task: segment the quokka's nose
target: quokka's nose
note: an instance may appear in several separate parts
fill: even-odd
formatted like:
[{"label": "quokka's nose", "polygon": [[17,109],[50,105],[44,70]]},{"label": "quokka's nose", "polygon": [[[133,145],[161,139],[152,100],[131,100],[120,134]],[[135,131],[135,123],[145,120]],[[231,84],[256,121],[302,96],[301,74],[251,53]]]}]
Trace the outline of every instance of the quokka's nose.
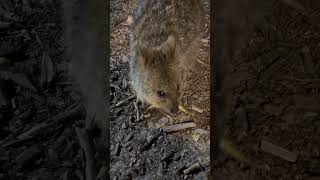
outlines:
[{"label": "quokka's nose", "polygon": [[179,111],[179,107],[177,106],[173,106],[175,107],[172,107],[170,111],[172,111],[170,112],[175,114]]}]

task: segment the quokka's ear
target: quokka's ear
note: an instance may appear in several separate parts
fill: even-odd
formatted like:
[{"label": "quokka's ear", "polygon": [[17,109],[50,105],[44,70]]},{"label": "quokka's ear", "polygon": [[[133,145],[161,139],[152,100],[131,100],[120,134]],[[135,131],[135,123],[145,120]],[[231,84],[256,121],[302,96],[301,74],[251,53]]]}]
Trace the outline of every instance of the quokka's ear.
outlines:
[{"label": "quokka's ear", "polygon": [[174,36],[173,35],[169,35],[166,41],[165,41],[160,45],[160,49],[162,52],[163,53],[168,57],[173,58],[175,54],[176,48],[176,40]]},{"label": "quokka's ear", "polygon": [[141,64],[146,64],[146,60],[147,60],[151,52],[149,51],[151,51],[150,48],[148,48],[145,44],[140,42],[141,41],[137,41],[137,47],[136,45],[138,52],[138,53],[140,56],[139,60]]}]

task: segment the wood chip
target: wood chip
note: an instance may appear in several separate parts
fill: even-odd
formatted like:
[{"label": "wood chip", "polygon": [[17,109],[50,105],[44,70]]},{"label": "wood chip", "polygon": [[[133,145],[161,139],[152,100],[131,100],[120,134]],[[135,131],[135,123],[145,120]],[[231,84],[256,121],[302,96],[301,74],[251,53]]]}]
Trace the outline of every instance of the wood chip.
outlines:
[{"label": "wood chip", "polygon": [[11,80],[16,83],[16,84],[20,86],[31,90],[35,92],[37,91],[35,87],[33,86],[31,82],[25,74],[21,73],[14,73],[7,71],[0,71],[0,78],[2,78],[6,80]]},{"label": "wood chip", "polygon": [[136,102],[134,102],[134,105],[136,113],[136,122],[139,122],[140,120],[140,115],[138,106]]},{"label": "wood chip", "polygon": [[186,129],[191,128],[197,127],[196,126],[196,124],[192,122],[188,122],[188,123],[177,124],[164,127],[164,129],[163,127],[164,131],[168,132],[172,132]]},{"label": "wood chip", "polygon": [[241,129],[242,127],[244,131],[247,131],[249,127],[249,125],[247,117],[247,112],[245,108],[241,107],[240,107],[236,109],[235,113],[237,121],[239,124],[240,126],[241,124]]},{"label": "wood chip", "polygon": [[170,152],[165,154],[161,159],[161,162],[166,161],[167,163],[172,160],[173,156],[174,158],[174,153],[175,152],[171,151]]},{"label": "wood chip", "polygon": [[30,137],[28,137],[24,139],[17,139],[9,141],[3,144],[2,143],[2,147],[7,147],[12,146],[17,144],[21,144],[25,141],[32,139],[32,137],[28,136]]},{"label": "wood chip", "polygon": [[99,171],[98,176],[97,174],[97,179],[101,179],[102,178],[107,174],[108,168],[106,166],[102,166]]},{"label": "wood chip", "polygon": [[111,155],[116,156],[117,156],[120,151],[120,145],[118,142],[115,147],[113,152],[111,152]]},{"label": "wood chip", "polygon": [[111,105],[111,109],[115,108],[122,105],[127,102],[130,101],[136,97],[133,95],[117,103],[116,105],[112,106]]},{"label": "wood chip", "polygon": [[315,112],[320,113],[320,98],[318,97],[307,97],[303,95],[297,95],[299,94],[295,95],[294,95],[292,99],[293,103],[297,110],[309,112]]},{"label": "wood chip", "polygon": [[126,90],[127,86],[127,81],[124,77],[122,80],[122,89],[125,90]]},{"label": "wood chip", "polygon": [[46,127],[49,125],[46,123],[41,123],[33,127],[27,131],[18,136],[17,139],[24,139],[30,136],[41,129]]},{"label": "wood chip", "polygon": [[142,152],[146,150],[150,147],[151,147],[154,142],[160,137],[161,133],[162,132],[159,132],[153,136],[144,144],[139,148],[140,150],[140,152]]},{"label": "wood chip", "polygon": [[260,149],[263,151],[279,157],[290,162],[295,162],[297,159],[297,154],[293,152],[287,150],[283,148],[273,144],[267,141],[263,140],[261,142]]},{"label": "wood chip", "polygon": [[197,62],[205,66],[209,66],[209,65],[200,60],[197,60]]},{"label": "wood chip", "polygon": [[76,133],[79,141],[80,146],[84,152],[85,158],[85,179],[89,179],[91,180],[95,179],[97,172],[96,166],[96,162],[94,156],[95,153],[92,144],[93,144],[92,139],[88,136],[87,131],[76,127],[75,130]]},{"label": "wood chip", "polygon": [[2,0],[0,8],[0,12],[1,16],[5,17],[7,20],[16,20],[16,18],[13,18],[13,13],[8,11],[8,9],[12,8],[10,6],[9,8],[8,2],[4,1],[3,1]]},{"label": "wood chip", "polygon": [[186,115],[188,116],[183,116],[179,118],[179,122],[181,123],[192,122],[192,119],[190,115]]},{"label": "wood chip", "polygon": [[40,158],[39,157],[41,154],[41,148],[40,150],[39,146],[35,145],[25,150],[20,154],[17,156],[15,160],[17,164],[20,164],[22,166],[28,166],[33,163],[35,163],[36,160]]},{"label": "wood chip", "polygon": [[209,41],[209,39],[203,39],[201,40],[202,42],[207,44]]},{"label": "wood chip", "polygon": [[[0,86],[0,107],[4,105],[7,105],[8,104],[8,100],[4,95],[3,91]],[[1,86],[1,81],[0,84]]]},{"label": "wood chip", "polygon": [[6,29],[10,27],[11,25],[11,23],[7,22],[0,22],[0,29]]},{"label": "wood chip", "polygon": [[201,165],[198,163],[196,163],[192,165],[188,168],[183,171],[183,172],[185,175],[193,173],[201,169]]},{"label": "wood chip", "polygon": [[193,105],[192,105],[191,109],[197,112],[202,113],[203,113],[203,110]]},{"label": "wood chip", "polygon": [[53,69],[53,63],[51,59],[48,54],[49,53],[43,53],[43,55],[41,65],[41,72],[40,81],[43,86],[46,83],[51,82],[52,79],[54,74]]},{"label": "wood chip", "polygon": [[146,119],[151,117],[151,114],[149,113],[147,114],[145,114],[144,117]]},{"label": "wood chip", "polygon": [[287,65],[287,60],[291,58],[293,53],[291,53],[285,58],[278,57],[274,59],[271,65],[270,65],[259,74],[259,79],[261,82],[262,83],[267,81],[272,77],[278,73],[275,72],[278,72],[282,67]]},{"label": "wood chip", "polygon": [[133,21],[134,23],[133,16],[129,15],[126,21],[126,22],[129,26],[132,25]]},{"label": "wood chip", "polygon": [[192,137],[195,142],[197,142],[199,140],[200,136],[199,134],[193,134]]},{"label": "wood chip", "polygon": [[304,68],[307,73],[312,74],[314,71],[314,66],[311,54],[310,48],[308,46],[304,46],[301,51],[304,57]]},{"label": "wood chip", "polygon": [[208,135],[211,133],[209,131],[202,129],[197,129],[193,132],[201,135]]},{"label": "wood chip", "polygon": [[283,108],[280,106],[275,105],[271,104],[268,104],[264,105],[264,111],[268,113],[269,114],[277,116],[281,115],[282,113]]},{"label": "wood chip", "polygon": [[123,141],[123,143],[125,143],[129,141],[133,136],[134,133],[132,131]]},{"label": "wood chip", "polygon": [[0,54],[2,61],[3,59],[3,58],[9,54],[13,54],[15,52],[15,48],[13,46],[7,45],[1,45],[0,48]]},{"label": "wood chip", "polygon": [[68,180],[68,171],[65,171],[61,177],[61,179],[66,180]]},{"label": "wood chip", "polygon": [[[10,62],[7,58],[3,57],[0,57],[0,65],[2,66],[6,64],[9,64]],[[1,53],[1,49],[0,52]],[[0,54],[0,55],[1,55],[2,54]]]},{"label": "wood chip", "polygon": [[305,10],[305,9],[298,1],[294,0],[281,0],[281,2],[289,6],[290,7],[295,9],[299,11],[300,12],[304,12]]}]

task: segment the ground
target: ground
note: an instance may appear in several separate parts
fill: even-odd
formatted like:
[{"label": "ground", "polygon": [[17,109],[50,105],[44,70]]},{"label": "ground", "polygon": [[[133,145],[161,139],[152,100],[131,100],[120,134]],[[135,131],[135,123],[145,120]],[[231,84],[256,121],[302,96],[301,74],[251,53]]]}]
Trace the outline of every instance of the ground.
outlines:
[{"label": "ground", "polygon": [[[174,177],[176,179],[186,179],[203,178],[209,170],[209,148],[210,142],[209,138],[210,134],[209,124],[210,116],[210,95],[209,81],[210,76],[209,59],[209,1],[206,1],[206,32],[203,38],[203,45],[200,52],[199,61],[196,67],[189,77],[188,82],[189,86],[186,90],[184,97],[186,109],[192,113],[192,115],[181,113],[174,117],[164,115],[155,110],[149,112],[145,114],[136,102],[135,94],[132,89],[128,75],[129,67],[128,60],[128,25],[126,21],[128,16],[134,11],[136,1],[131,1],[115,0],[111,2],[111,77],[110,85],[111,87],[111,177],[121,179],[131,178],[140,179],[170,179]],[[183,128],[174,132],[165,131],[173,125],[181,125],[180,122],[185,126],[191,125],[193,128]],[[195,172],[187,173],[183,171],[197,163],[201,166],[196,168]]]},{"label": "ground", "polygon": [[227,130],[226,134],[247,157],[251,162],[251,164],[237,162],[231,158],[227,157],[223,159],[220,166],[214,171],[224,179],[237,179],[241,180],[256,179],[299,179],[308,180],[319,179],[319,166],[320,148],[319,137],[320,133],[319,114],[319,88],[318,84],[320,47],[319,21],[314,21],[319,18],[318,4],[311,5],[309,1],[303,1],[307,8],[300,14],[294,8],[290,8],[283,3],[274,3],[272,14],[266,18],[266,22],[254,32],[247,45],[243,47],[233,61],[234,68],[233,75],[240,80],[233,93],[233,111],[226,123]]},{"label": "ground", "polygon": [[0,95],[1,109],[0,117],[1,121],[0,154],[0,179],[83,179],[83,158],[74,127],[83,123],[81,116],[84,107],[78,102],[80,93],[75,93],[67,73],[67,60],[64,56],[64,46],[62,42],[62,29],[59,3],[51,1],[8,1],[0,2],[0,20],[1,24],[0,33],[1,44],[0,49],[1,67],[0,80],[1,86]]},{"label": "ground", "polygon": [[[234,91],[234,109],[227,123],[227,135],[248,158],[254,163],[250,165],[239,162],[229,157],[225,157],[215,172],[225,179],[279,179],[314,180],[319,179],[320,167],[319,79],[320,55],[319,12],[316,5],[309,5],[308,11],[301,14],[283,4],[275,3],[272,16],[267,18],[266,26],[257,30],[248,43],[234,61],[235,73],[241,73],[236,77],[245,77]],[[35,180],[50,179],[84,179],[85,159],[74,127],[84,124],[83,105],[79,103],[80,95],[73,87],[66,65],[68,61],[65,57],[65,46],[63,42],[59,1],[46,0],[40,1],[25,0],[21,1],[8,0],[0,2],[0,161],[0,179],[31,179]],[[177,118],[163,117],[154,110],[143,117],[141,110],[135,103],[135,96],[131,89],[128,74],[128,26],[126,22],[127,16],[132,12],[135,1],[112,0],[111,5],[111,77],[110,82],[111,94],[111,175],[113,179],[190,179],[202,179],[208,173],[209,153],[209,83],[209,40],[209,9],[207,3],[207,29],[199,59],[203,63],[198,63],[188,81],[193,85],[187,88],[185,96],[186,107],[194,116],[181,113]],[[174,132],[167,132],[171,124],[178,124],[186,121],[195,127]],[[102,166],[98,174],[103,175],[107,170]],[[280,148],[287,149],[281,154]]]}]

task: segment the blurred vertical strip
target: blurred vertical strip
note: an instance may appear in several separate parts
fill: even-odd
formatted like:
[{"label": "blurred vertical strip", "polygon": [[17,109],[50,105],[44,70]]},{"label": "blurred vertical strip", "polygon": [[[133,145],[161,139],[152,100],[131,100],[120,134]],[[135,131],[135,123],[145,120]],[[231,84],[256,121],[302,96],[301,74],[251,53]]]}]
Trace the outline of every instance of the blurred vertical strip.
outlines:
[{"label": "blurred vertical strip", "polygon": [[213,175],[214,167],[216,167],[220,153],[221,140],[224,132],[224,123],[231,111],[232,105],[232,91],[235,83],[232,77],[233,66],[232,65],[232,59],[237,51],[244,45],[254,30],[256,25],[263,23],[263,18],[272,12],[272,5],[273,1],[255,0],[244,0],[240,1],[234,0],[212,0],[212,6],[213,12],[211,12],[212,23],[211,26],[211,35],[212,39],[210,47],[211,47],[210,56],[212,58],[211,62],[211,102],[210,104],[213,109],[211,111],[211,116],[213,119],[211,122],[211,152],[210,156],[211,164],[211,175]]},{"label": "blurred vertical strip", "polygon": [[87,111],[86,128],[88,130],[98,129],[101,133],[99,139],[99,149],[96,150],[103,156],[104,161],[103,166],[107,167],[108,171],[107,172],[109,178],[109,157],[110,145],[109,141],[110,137],[109,132],[109,107],[110,101],[109,94],[109,59],[110,45],[109,41],[110,37],[109,16],[110,2],[106,0],[69,0],[67,1],[62,1],[63,10],[62,14],[65,21],[65,39],[67,51],[67,55],[70,60],[70,64],[69,68],[71,77],[74,77],[77,83],[80,87],[81,92],[84,98]]}]

